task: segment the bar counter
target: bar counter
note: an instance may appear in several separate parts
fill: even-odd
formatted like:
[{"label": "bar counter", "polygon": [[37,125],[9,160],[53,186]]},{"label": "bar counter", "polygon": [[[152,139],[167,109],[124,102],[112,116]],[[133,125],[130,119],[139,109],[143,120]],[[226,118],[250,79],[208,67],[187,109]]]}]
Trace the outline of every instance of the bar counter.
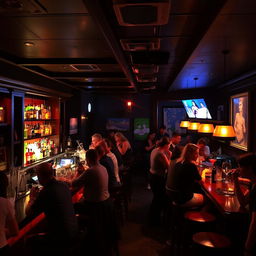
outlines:
[{"label": "bar counter", "polygon": [[[45,217],[44,213],[42,213],[36,216],[31,216],[27,217],[25,213],[25,210],[30,198],[30,192],[31,191],[27,190],[26,191],[17,193],[17,197],[15,203],[15,207],[16,217],[19,227],[20,230],[18,235],[14,237],[8,238],[8,242],[10,246],[14,246],[17,243],[27,235],[35,230],[44,219]],[[45,162],[54,161],[56,161],[61,158],[74,157],[74,152],[65,152],[46,159],[44,160],[19,170],[20,173],[31,173],[31,170],[37,166]],[[80,189],[82,190],[72,192],[72,202],[74,203],[78,202],[81,198],[83,194],[83,189]]]},{"label": "bar counter", "polygon": [[[31,219],[32,218],[25,218],[26,224],[21,228],[18,235],[14,237],[9,238],[8,241],[9,245],[12,246],[16,243],[21,239],[23,238],[39,225],[44,219],[46,214],[42,213],[37,216]],[[83,189],[81,189],[73,194],[72,199],[73,204],[77,202],[82,198],[83,194]],[[30,198],[26,199],[29,200],[29,199]],[[27,197],[29,197],[28,195]]]},{"label": "bar counter", "polygon": [[[209,199],[213,202],[220,212],[225,215],[239,213],[246,213],[246,210],[241,208],[238,200],[236,195],[227,195],[223,193],[224,181],[217,181],[213,183],[208,179],[206,179],[201,181],[202,188],[205,193]],[[241,185],[241,190],[242,188],[243,193],[245,193],[247,189],[245,186]]]}]

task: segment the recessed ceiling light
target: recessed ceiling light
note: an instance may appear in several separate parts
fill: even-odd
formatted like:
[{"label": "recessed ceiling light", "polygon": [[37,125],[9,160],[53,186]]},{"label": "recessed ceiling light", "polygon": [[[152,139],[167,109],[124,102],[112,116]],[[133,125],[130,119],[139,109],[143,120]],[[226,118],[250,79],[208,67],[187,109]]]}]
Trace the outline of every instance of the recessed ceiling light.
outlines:
[{"label": "recessed ceiling light", "polygon": [[24,45],[28,47],[34,46],[34,43],[32,42],[24,42]]}]

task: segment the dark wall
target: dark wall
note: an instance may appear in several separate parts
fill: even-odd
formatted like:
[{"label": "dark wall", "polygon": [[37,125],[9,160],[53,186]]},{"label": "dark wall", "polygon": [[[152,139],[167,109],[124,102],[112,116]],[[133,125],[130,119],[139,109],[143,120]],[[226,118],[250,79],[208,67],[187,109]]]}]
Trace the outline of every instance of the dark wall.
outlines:
[{"label": "dark wall", "polygon": [[[126,137],[130,140],[132,144],[138,143],[134,141],[133,130],[133,124],[134,118],[149,118],[151,122],[152,127],[152,119],[153,113],[151,95],[94,95],[94,104],[90,119],[92,125],[89,130],[90,136],[96,132],[100,133],[104,136],[108,135],[107,134],[106,127],[106,123],[108,118],[129,118],[130,122],[130,128],[128,132],[123,132]],[[132,100],[132,106],[130,112],[127,106],[127,101]]]}]

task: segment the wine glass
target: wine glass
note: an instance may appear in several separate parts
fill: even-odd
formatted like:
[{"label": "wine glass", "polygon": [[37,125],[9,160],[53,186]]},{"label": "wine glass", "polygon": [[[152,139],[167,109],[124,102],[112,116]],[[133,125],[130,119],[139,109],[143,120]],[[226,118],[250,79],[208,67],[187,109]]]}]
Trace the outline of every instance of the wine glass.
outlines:
[{"label": "wine glass", "polygon": [[232,172],[232,165],[230,160],[227,160],[223,162],[222,165],[222,169],[225,175],[225,180],[227,180],[227,176],[230,175],[228,174]]}]

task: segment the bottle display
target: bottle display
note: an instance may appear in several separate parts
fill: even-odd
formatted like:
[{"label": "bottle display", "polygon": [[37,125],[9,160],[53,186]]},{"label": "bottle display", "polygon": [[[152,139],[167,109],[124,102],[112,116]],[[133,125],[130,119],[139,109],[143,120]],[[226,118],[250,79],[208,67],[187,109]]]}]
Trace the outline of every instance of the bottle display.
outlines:
[{"label": "bottle display", "polygon": [[56,150],[56,145],[54,141],[48,138],[42,138],[42,139],[29,143],[25,143],[24,146],[24,164],[25,166],[33,163],[44,158],[49,157],[55,154]]},{"label": "bottle display", "polygon": [[42,159],[58,154],[59,150],[59,107],[57,99],[50,99],[42,97],[26,97],[24,103],[24,158],[23,162],[25,167],[31,164]]},{"label": "bottle display", "polygon": [[36,105],[32,104],[29,104],[25,106],[24,113],[24,120],[47,120],[51,119],[51,106],[48,106],[44,104],[40,104]]}]

